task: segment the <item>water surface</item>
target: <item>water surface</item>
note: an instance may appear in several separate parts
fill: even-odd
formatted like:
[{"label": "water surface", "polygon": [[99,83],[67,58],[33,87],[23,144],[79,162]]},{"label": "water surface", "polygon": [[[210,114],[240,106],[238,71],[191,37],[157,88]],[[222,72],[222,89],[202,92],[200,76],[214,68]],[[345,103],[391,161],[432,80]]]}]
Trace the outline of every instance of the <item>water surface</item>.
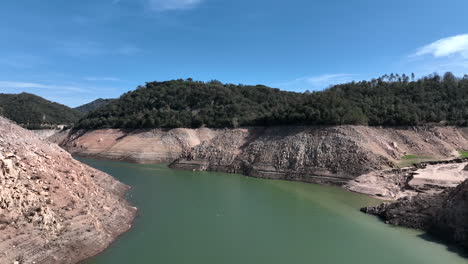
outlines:
[{"label": "water surface", "polygon": [[104,253],[85,262],[87,264],[143,264],[150,263],[173,264],[297,264],[301,263],[326,264],[393,264],[398,263],[413,264],[467,264],[468,260],[449,250],[441,244],[422,239],[421,232],[387,226],[374,217],[360,213],[358,208],[378,201],[365,196],[347,192],[339,188],[294,182],[263,180],[230,174],[171,170],[164,165],[142,165],[85,159],[80,159],[85,163],[108,173],[133,188],[128,194],[128,200],[139,209],[139,215],[131,231],[123,235]]}]

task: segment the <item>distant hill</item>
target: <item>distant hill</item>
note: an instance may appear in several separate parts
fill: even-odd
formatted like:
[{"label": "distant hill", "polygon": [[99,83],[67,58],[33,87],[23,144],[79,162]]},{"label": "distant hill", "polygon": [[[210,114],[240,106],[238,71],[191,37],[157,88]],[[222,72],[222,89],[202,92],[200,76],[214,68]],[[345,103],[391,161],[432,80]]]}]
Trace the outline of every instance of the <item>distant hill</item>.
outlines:
[{"label": "distant hill", "polygon": [[57,125],[73,125],[82,115],[82,113],[74,109],[68,107],[64,105],[49,101],[41,97],[27,93],[22,93],[20,94],[0,94],[0,115],[16,122],[24,127],[31,129],[53,127]]},{"label": "distant hill", "polygon": [[76,124],[76,128],[151,128],[198,127],[203,126],[215,128],[245,126],[301,125],[341,125],[346,124],[380,126],[408,126],[439,123],[464,126],[468,126],[468,75],[459,79],[449,72],[442,76],[435,74],[417,80],[406,75],[390,74],[369,81],[353,82],[333,86],[323,91],[301,93],[289,92],[260,85],[255,86],[224,84],[217,81],[203,82],[183,79],[161,82],[151,82],[123,95],[117,100],[89,113]]},{"label": "distant hill", "polygon": [[116,99],[105,99],[99,98],[89,103],[82,105],[78,107],[74,108],[75,109],[83,113],[87,113],[91,111],[93,111],[101,107],[106,105],[115,100]]}]

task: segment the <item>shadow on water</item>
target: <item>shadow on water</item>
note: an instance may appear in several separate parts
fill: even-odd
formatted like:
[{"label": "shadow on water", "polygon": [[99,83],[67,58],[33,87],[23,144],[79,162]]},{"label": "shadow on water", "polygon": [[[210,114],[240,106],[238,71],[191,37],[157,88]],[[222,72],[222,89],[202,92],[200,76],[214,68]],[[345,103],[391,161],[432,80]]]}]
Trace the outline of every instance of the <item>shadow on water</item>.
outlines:
[{"label": "shadow on water", "polygon": [[431,234],[426,232],[417,236],[420,237],[420,238],[432,243],[435,243],[443,246],[449,251],[457,254],[461,257],[468,259],[468,251],[461,246],[457,244],[452,243],[446,240],[438,238]]},{"label": "shadow on water", "polygon": [[[454,253],[463,258],[468,259],[468,250],[464,248],[460,245],[449,241],[446,239],[442,239],[437,237],[430,233],[426,232],[423,233],[418,235],[417,236],[417,237],[426,241],[432,243],[442,246],[448,251]],[[383,224],[388,225],[385,220],[384,218],[377,216],[372,216],[374,217]],[[395,226],[391,225],[392,227],[413,230],[413,229],[400,226]],[[362,213],[365,214],[367,213]]]}]

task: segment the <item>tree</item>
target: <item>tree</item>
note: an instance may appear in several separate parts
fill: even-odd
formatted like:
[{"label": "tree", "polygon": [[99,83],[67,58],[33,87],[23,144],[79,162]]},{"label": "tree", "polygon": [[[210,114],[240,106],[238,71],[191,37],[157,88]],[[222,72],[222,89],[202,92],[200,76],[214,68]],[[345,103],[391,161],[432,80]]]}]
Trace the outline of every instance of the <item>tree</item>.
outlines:
[{"label": "tree", "polygon": [[[223,84],[217,81],[204,82],[185,80],[176,80],[164,82],[151,82],[134,91],[123,94],[119,99],[89,113],[76,124],[76,128],[89,128],[110,127],[119,128],[160,127],[164,128],[183,127],[230,127],[286,125],[316,125],[367,124],[373,126],[387,125],[394,126],[444,122],[455,125],[466,124],[468,119],[468,78],[457,79],[452,73],[445,73],[442,79],[438,74],[433,74],[411,82],[406,74],[401,75],[392,73],[368,81],[352,82],[333,86],[320,92],[304,93],[287,92],[260,85],[253,86],[243,85]],[[414,72],[410,76],[414,80]]]}]

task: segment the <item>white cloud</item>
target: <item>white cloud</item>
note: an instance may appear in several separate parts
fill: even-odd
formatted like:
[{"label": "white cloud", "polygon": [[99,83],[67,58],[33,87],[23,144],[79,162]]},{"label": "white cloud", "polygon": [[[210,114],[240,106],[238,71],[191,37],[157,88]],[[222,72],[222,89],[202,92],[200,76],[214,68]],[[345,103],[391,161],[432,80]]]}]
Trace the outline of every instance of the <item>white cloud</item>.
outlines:
[{"label": "white cloud", "polygon": [[420,76],[424,76],[436,72],[440,74],[447,72],[451,72],[458,76],[462,76],[468,72],[468,34],[461,34],[441,39],[417,49],[416,52],[410,55],[403,61],[403,65],[399,65],[399,70],[404,69],[408,69],[407,72],[413,72]]},{"label": "white cloud", "polygon": [[23,92],[32,93],[52,101],[54,101],[73,107],[89,102],[99,97],[104,98],[116,97],[120,95],[123,90],[115,87],[103,87],[95,85],[84,85],[71,83],[62,85],[58,84],[52,84],[40,82],[3,81],[0,81],[0,93],[13,93],[15,94]]},{"label": "white cloud", "polygon": [[158,11],[176,10],[179,9],[190,9],[195,7],[199,5],[204,0],[149,0],[149,4],[152,9]]},{"label": "white cloud", "polygon": [[65,86],[55,85],[51,85],[38,83],[28,82],[5,81],[0,81],[0,89],[10,88],[17,89],[37,89],[58,90],[65,90],[79,92],[89,92],[90,90],[86,88],[74,86],[70,86],[64,85]]},{"label": "white cloud", "polygon": [[353,74],[326,74],[324,75],[317,76],[311,77],[305,77],[305,80],[310,84],[316,86],[324,85],[337,84],[346,82],[351,81],[354,76]]},{"label": "white cloud", "polygon": [[339,73],[341,74],[326,74],[314,76],[308,76],[299,78],[289,81],[275,84],[271,84],[271,86],[277,87],[285,90],[298,91],[298,92],[308,90],[321,90],[328,87],[332,85],[345,83],[353,81],[357,75],[351,74]]},{"label": "white cloud", "polygon": [[87,81],[121,81],[121,79],[113,77],[85,77],[84,79]]},{"label": "white cloud", "polygon": [[16,82],[4,81],[0,81],[0,87],[9,88],[42,88],[49,89],[49,86],[41,84],[36,83],[24,82]]},{"label": "white cloud", "polygon": [[417,51],[413,56],[431,55],[437,58],[450,56],[453,55],[458,55],[464,58],[468,58],[468,34],[463,34],[444,38],[436,41],[420,48]]}]

